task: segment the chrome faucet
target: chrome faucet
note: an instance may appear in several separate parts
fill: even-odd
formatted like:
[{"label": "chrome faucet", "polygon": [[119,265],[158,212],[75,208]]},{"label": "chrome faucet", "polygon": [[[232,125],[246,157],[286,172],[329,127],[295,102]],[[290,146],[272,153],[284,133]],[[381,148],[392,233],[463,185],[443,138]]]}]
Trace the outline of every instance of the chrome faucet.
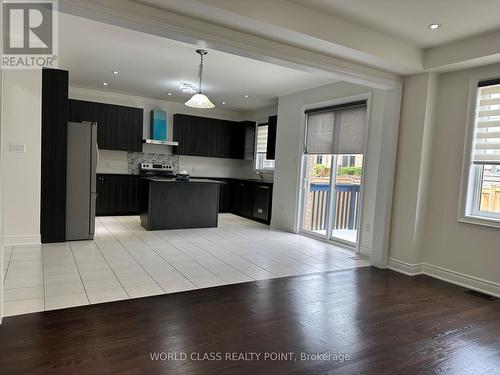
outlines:
[{"label": "chrome faucet", "polygon": [[255,174],[259,176],[262,181],[264,179],[263,174],[262,172],[258,171],[254,171]]}]

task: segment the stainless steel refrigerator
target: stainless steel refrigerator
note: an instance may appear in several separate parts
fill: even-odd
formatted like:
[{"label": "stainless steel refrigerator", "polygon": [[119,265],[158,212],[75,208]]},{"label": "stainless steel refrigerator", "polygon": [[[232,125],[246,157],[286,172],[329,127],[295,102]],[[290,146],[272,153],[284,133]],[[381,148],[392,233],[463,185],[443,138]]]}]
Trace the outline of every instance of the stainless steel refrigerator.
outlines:
[{"label": "stainless steel refrigerator", "polygon": [[93,239],[95,230],[96,186],[96,170],[98,157],[97,136],[97,123],[87,122],[80,123],[68,123],[67,152],[67,182],[66,205],[66,240],[84,240]]}]

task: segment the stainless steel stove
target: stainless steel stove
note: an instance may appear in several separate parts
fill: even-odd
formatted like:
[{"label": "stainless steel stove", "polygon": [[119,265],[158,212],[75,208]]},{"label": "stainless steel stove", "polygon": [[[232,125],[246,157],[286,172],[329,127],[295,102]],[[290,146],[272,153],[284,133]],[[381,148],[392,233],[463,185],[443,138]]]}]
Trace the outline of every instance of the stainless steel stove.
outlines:
[{"label": "stainless steel stove", "polygon": [[146,163],[141,163],[140,168],[140,175],[145,176],[152,176],[171,177],[175,177],[173,170],[173,166],[169,164]]}]

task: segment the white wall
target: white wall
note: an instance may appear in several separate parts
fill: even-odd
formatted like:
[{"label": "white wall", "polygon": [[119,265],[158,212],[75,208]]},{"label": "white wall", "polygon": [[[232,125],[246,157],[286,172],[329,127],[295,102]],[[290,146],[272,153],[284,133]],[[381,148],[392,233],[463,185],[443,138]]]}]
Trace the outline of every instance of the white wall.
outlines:
[{"label": "white wall", "polygon": [[[144,108],[144,123],[143,134],[144,138],[149,138],[150,128],[150,110],[155,109],[160,109],[167,112],[167,139],[172,139],[173,114],[179,113],[239,121],[246,119],[241,112],[234,111],[217,108],[208,110],[200,110],[187,107],[182,103],[173,102],[112,92],[71,86],[69,92],[69,98],[92,101]],[[252,165],[250,161],[227,159],[180,156],[179,161],[180,169],[185,169],[194,176],[219,177],[245,177]],[[127,173],[127,153],[120,151],[101,150],[98,168],[98,173]],[[143,152],[171,154],[172,147],[153,145],[143,145]],[[241,172],[242,168],[246,171]]]},{"label": "white wall", "polygon": [[402,99],[400,127],[399,132],[397,166],[396,171],[390,242],[390,257],[411,264],[422,262],[422,243],[424,235],[426,217],[427,197],[432,148],[432,137],[434,129],[434,105],[437,89],[437,76],[433,73],[425,73],[407,77],[404,82],[404,90]]},{"label": "white wall", "polygon": [[275,105],[267,107],[251,111],[245,112],[242,114],[245,120],[254,121],[258,124],[261,123],[267,123],[270,116],[277,115],[278,111],[278,105]]},{"label": "white wall", "polygon": [[[457,218],[461,173],[470,80],[471,74],[480,70],[476,69],[445,74],[440,77],[437,101],[436,130],[435,128],[429,191],[429,204],[427,218],[424,259],[426,263],[449,269],[494,282],[500,285],[500,253],[499,249],[500,237],[500,230],[477,225],[458,223]],[[500,65],[492,68],[500,73]]]},{"label": "white wall", "polygon": [[[390,137],[383,138],[384,126],[397,135],[397,121],[394,128],[393,120],[388,117],[387,103],[395,98],[388,97],[385,91],[365,87],[344,82],[341,82],[285,96],[279,98],[277,139],[275,180],[273,203],[272,226],[289,231],[295,231],[299,229],[300,220],[295,217],[299,203],[299,178],[301,166],[301,147],[304,136],[304,106],[354,96],[368,93],[371,95],[370,106],[369,129],[365,170],[365,186],[363,200],[361,247],[362,252],[368,253],[372,252],[373,230],[376,216],[385,218],[384,209],[381,202],[377,212],[377,202],[386,199],[379,191],[382,182],[383,170],[391,171],[391,162],[383,162],[386,156],[390,158],[389,152],[392,146],[386,147],[386,142],[395,143]],[[383,220],[382,226],[383,232],[388,224]],[[391,187],[392,181],[389,177],[388,182]],[[385,232],[379,234],[385,237]],[[379,266],[384,266],[380,260]]]},{"label": "white wall", "polygon": [[[500,71],[500,65],[478,69],[472,69],[442,74],[430,86],[426,75],[409,77],[405,80],[404,101],[402,109],[395,190],[392,232],[389,256],[391,268],[411,274],[423,273],[469,287],[500,295],[500,273],[498,269],[500,262],[500,229],[458,222],[459,199],[470,81],[471,75],[480,72]],[[422,222],[419,234],[417,219]],[[422,161],[422,154],[429,160]]]},{"label": "white wall", "polygon": [[[3,77],[2,150],[3,218],[3,236],[5,244],[16,243],[38,243],[40,239],[40,211],[41,145],[41,70],[5,70]],[[11,143],[26,144],[26,153],[13,153],[8,151]]]}]

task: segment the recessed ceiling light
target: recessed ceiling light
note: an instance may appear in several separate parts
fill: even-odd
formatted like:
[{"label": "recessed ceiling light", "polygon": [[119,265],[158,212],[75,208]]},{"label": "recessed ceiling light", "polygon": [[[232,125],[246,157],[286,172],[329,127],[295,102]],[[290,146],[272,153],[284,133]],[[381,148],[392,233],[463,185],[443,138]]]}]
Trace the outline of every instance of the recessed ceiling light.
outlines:
[{"label": "recessed ceiling light", "polygon": [[168,96],[172,96],[172,93],[170,92],[167,93]]},{"label": "recessed ceiling light", "polygon": [[114,70],[111,72],[115,75],[118,75],[120,73],[118,71]]},{"label": "recessed ceiling light", "polygon": [[103,82],[103,84],[102,82],[103,86],[108,86],[108,82]]},{"label": "recessed ceiling light", "polygon": [[436,30],[440,28],[441,26],[441,24],[437,23],[433,23],[429,25],[428,24],[428,28],[432,30]]},{"label": "recessed ceiling light", "polygon": [[249,96],[250,95],[246,94],[245,93],[244,98],[248,98]]},{"label": "recessed ceiling light", "polygon": [[227,103],[224,101],[222,101],[221,104],[224,105]]}]

